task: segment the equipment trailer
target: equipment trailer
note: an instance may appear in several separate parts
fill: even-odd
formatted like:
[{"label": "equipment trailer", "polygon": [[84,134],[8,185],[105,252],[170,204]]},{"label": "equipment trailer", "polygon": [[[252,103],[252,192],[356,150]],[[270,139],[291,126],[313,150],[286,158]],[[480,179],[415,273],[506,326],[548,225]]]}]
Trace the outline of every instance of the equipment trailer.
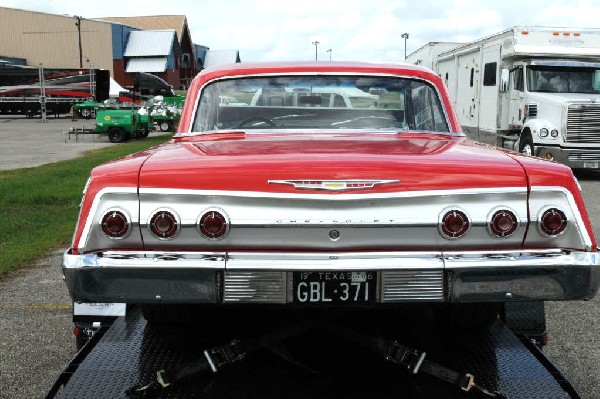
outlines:
[{"label": "equipment trailer", "polygon": [[67,366],[45,398],[124,398],[137,397],[160,398],[239,398],[330,398],[334,397],[355,398],[524,398],[579,398],[577,391],[540,349],[545,336],[543,303],[513,303],[507,307],[504,316],[482,332],[451,335],[446,331],[428,329],[419,316],[402,319],[412,333],[401,332],[398,340],[420,350],[413,350],[379,336],[369,337],[355,328],[339,326],[321,318],[313,324],[303,322],[252,338],[230,341],[231,337],[222,337],[221,345],[213,348],[200,338],[211,327],[206,323],[195,326],[157,325],[147,323],[136,306],[128,308],[126,316],[104,319],[94,327],[102,325]]}]

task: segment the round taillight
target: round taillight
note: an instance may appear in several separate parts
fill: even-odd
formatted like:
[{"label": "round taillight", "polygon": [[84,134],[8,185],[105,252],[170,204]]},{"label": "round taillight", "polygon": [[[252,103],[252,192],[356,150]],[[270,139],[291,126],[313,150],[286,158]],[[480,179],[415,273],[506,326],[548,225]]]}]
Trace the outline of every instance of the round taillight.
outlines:
[{"label": "round taillight", "polygon": [[448,211],[442,216],[440,224],[440,228],[442,235],[446,238],[453,239],[462,237],[468,230],[470,226],[470,221],[465,213],[456,209]]},{"label": "round taillight", "polygon": [[498,210],[492,214],[491,218],[488,225],[490,231],[493,236],[505,238],[511,236],[517,229],[519,224],[516,215],[512,211],[505,209],[501,209],[503,210]]},{"label": "round taillight", "polygon": [[549,208],[542,212],[540,219],[539,227],[543,234],[550,236],[555,236],[562,233],[566,229],[567,225],[567,218],[564,212],[559,209],[555,208]]},{"label": "round taillight", "polygon": [[180,224],[175,214],[169,211],[165,210],[159,210],[153,214],[149,222],[149,227],[153,235],[160,239],[166,240],[171,239],[175,237],[179,231]]},{"label": "round taillight", "polygon": [[220,210],[211,209],[204,212],[200,217],[197,224],[198,230],[203,236],[209,239],[220,239],[225,237],[229,229],[229,224],[228,219],[224,213]]},{"label": "round taillight", "polygon": [[130,230],[130,223],[128,218],[123,211],[113,209],[108,211],[103,217],[101,221],[102,230],[104,234],[108,237],[112,239],[123,239],[129,234]]}]

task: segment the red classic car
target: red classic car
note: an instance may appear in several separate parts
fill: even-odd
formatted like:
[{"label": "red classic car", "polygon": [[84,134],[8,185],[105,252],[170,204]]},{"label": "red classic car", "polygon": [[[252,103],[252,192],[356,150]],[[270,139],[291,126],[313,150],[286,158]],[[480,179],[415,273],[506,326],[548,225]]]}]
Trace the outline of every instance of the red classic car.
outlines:
[{"label": "red classic car", "polygon": [[[289,310],[337,306],[395,309],[412,304],[424,304],[471,326],[496,318],[499,309],[506,301],[591,299],[597,292],[600,279],[600,256],[576,179],[568,167],[468,140],[461,131],[442,79],[423,67],[398,64],[316,62],[239,64],[204,70],[191,85],[177,133],[171,142],[95,168],[86,187],[72,246],[64,255],[63,273],[74,301],[142,303],[145,317],[155,321],[190,303],[198,313],[204,309],[253,309],[266,304]],[[236,98],[236,103],[222,104],[223,97]]]}]

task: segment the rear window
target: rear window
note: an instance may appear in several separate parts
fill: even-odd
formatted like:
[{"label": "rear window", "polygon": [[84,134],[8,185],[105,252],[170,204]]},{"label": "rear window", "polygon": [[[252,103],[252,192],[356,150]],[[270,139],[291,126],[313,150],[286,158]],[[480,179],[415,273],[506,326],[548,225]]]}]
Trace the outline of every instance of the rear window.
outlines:
[{"label": "rear window", "polygon": [[304,76],[252,77],[221,80],[209,84],[202,90],[193,126],[194,132],[210,132],[223,130],[280,129],[353,129],[414,130],[448,132],[448,124],[436,90],[428,83],[413,79],[393,77],[345,76]]}]

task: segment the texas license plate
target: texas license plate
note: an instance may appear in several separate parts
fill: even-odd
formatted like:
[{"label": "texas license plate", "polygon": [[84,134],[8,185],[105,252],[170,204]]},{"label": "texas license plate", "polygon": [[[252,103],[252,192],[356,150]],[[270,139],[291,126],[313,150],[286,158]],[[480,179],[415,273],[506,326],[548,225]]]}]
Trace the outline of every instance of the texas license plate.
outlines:
[{"label": "texas license plate", "polygon": [[376,297],[376,287],[377,273],[374,271],[331,272],[323,271],[300,271],[293,273],[293,302],[297,304],[323,304],[350,305],[371,304],[375,303]]}]

